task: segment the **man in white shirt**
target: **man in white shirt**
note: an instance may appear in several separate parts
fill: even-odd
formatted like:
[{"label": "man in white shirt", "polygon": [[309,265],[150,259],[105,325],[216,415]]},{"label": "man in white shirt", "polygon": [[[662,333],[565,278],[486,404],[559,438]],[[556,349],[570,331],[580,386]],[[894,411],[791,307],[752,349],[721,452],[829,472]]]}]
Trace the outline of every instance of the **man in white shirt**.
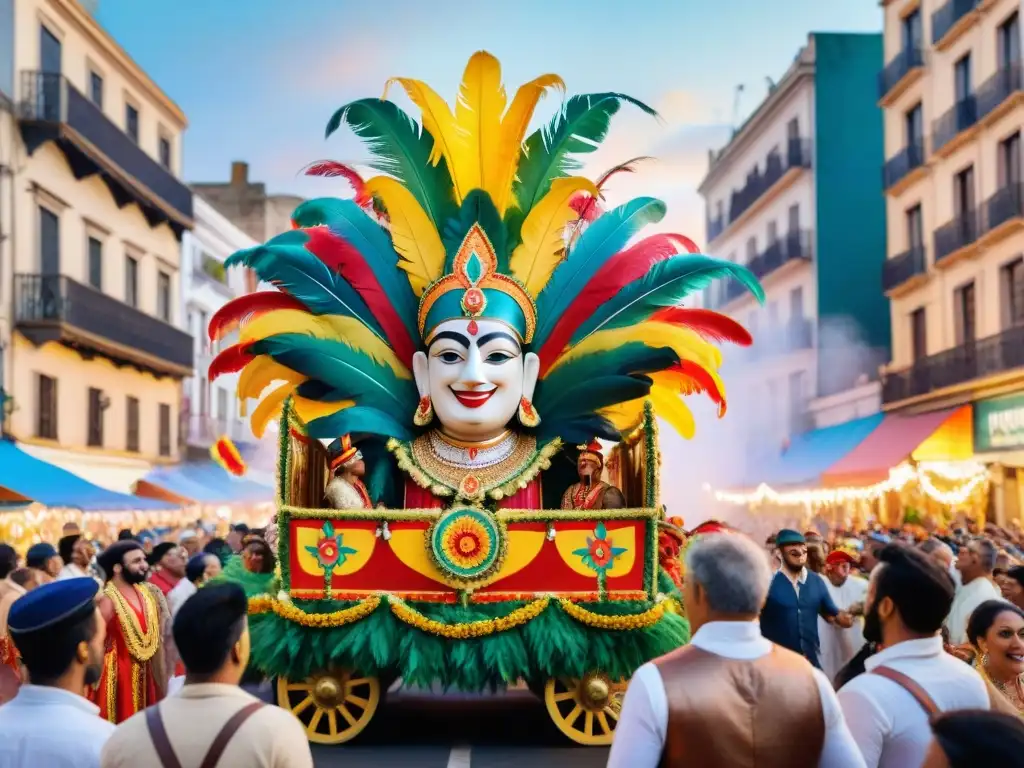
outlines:
[{"label": "man in white shirt", "polygon": [[917,550],[899,545],[889,545],[878,553],[879,564],[873,569],[866,602],[864,635],[869,642],[880,643],[884,649],[866,660],[864,672],[839,689],[839,699],[847,723],[869,768],[920,768],[932,737],[928,718],[933,712],[957,709],[989,709],[989,693],[982,679],[970,666],[944,652],[939,630],[954,600],[954,585],[948,573],[934,560]]},{"label": "man in white shirt", "polygon": [[[851,574],[851,568],[858,563],[858,556],[853,551],[845,549],[835,549],[826,557],[825,574],[825,585],[837,608],[854,616],[862,616],[868,585],[867,580]],[[836,675],[857,653],[865,644],[862,621],[856,619],[848,629],[818,617],[818,629],[820,644],[820,665],[829,680],[834,680]]]},{"label": "man in white shirt", "polygon": [[52,582],[41,586],[15,601],[9,614],[8,629],[28,673],[29,684],[22,685],[15,698],[0,708],[0,768],[99,768],[102,748],[113,732],[114,725],[99,717],[100,710],[82,695],[86,687],[97,683],[101,673],[106,632],[105,624],[95,603],[98,586],[94,580],[86,577]]},{"label": "man in white shirt", "polygon": [[960,574],[962,585],[957,589],[954,601],[946,621],[951,645],[960,646],[968,642],[966,631],[968,620],[975,609],[982,603],[988,600],[1003,600],[1003,595],[992,579],[998,552],[995,546],[989,539],[975,538],[959,551],[956,562],[956,567]]},{"label": "man in white shirt", "polygon": [[860,768],[864,763],[847,729],[829,680],[802,657],[768,641],[761,634],[758,619],[773,575],[765,552],[746,536],[734,532],[701,536],[688,547],[683,599],[694,634],[689,645],[638,669],[628,687],[608,764],[609,768],[643,768],[733,764],[783,765],[789,768]]}]

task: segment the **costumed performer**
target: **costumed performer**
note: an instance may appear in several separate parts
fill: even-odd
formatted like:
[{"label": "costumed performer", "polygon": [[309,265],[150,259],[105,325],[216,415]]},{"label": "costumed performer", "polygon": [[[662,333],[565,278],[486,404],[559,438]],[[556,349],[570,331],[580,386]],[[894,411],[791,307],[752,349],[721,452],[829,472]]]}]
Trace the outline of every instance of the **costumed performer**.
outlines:
[{"label": "costumed performer", "polygon": [[561,506],[562,510],[609,509],[620,509],[626,507],[625,499],[620,489],[600,479],[604,468],[604,458],[598,440],[591,440],[588,444],[580,446],[577,461],[578,481],[569,486],[562,498]]},{"label": "costumed performer", "polygon": [[113,723],[119,723],[162,699],[173,664],[168,665],[164,653],[165,632],[169,631],[169,614],[164,597],[158,588],[146,582],[148,567],[145,551],[137,541],[125,540],[111,545],[98,556],[98,562],[106,577],[106,584],[97,603],[106,625],[106,639],[102,673],[98,682],[88,696],[100,709],[101,716]]},{"label": "costumed performer", "polygon": [[368,492],[362,480],[366,470],[363,455],[353,443],[349,435],[344,435],[331,446],[332,456],[328,464],[333,476],[325,489],[326,506],[336,509],[348,510],[355,509],[368,509],[373,506]]},{"label": "costumed performer", "polygon": [[[859,563],[859,555],[851,549],[842,547],[833,550],[826,558],[824,570],[825,586],[837,608],[848,613],[853,617],[862,617],[869,581],[851,572]],[[844,628],[819,616],[818,623],[821,669],[833,681],[838,672],[849,662],[865,644],[862,620],[855,620],[850,628]]]},{"label": "costumed performer", "polygon": [[[629,244],[645,225],[661,221],[667,209],[662,201],[643,196],[606,212],[601,205],[601,184],[633,164],[624,163],[595,181],[572,174],[606,136],[610,119],[625,102],[653,115],[655,111],[630,97],[609,93],[570,97],[547,126],[526,136],[535,106],[549,88],[565,88],[559,76],[544,75],[519,88],[509,105],[497,59],[483,51],[471,56],[454,110],[420,80],[396,79],[422,113],[422,127],[384,96],[346,104],[328,121],[328,136],[345,124],[368,144],[378,176],[365,180],[348,166],[326,160],[308,169],[308,174],[346,177],[357,191],[353,200],[325,198],[306,201],[293,212],[294,230],[231,256],[225,266],[243,265],[279,289],[235,298],[214,315],[208,331],[214,343],[238,328],[238,343],[221,351],[210,366],[209,379],[239,371],[238,398],[261,398],[250,419],[258,437],[289,399],[309,438],[332,439],[351,433],[368,459],[366,481],[372,500],[391,487],[402,489],[392,505],[427,509],[457,504],[528,509],[544,506],[540,476],[565,442],[584,443],[596,437],[615,440],[641,423],[646,400],[686,438],[694,433],[693,417],[679,396],[702,391],[726,408],[716,340],[750,344],[748,332],[725,315],[680,305],[685,298],[717,278],[735,278],[763,302],[763,290],[747,267],[699,254],[693,242],[681,235],[657,234]],[[565,489],[555,487],[553,506]]]}]

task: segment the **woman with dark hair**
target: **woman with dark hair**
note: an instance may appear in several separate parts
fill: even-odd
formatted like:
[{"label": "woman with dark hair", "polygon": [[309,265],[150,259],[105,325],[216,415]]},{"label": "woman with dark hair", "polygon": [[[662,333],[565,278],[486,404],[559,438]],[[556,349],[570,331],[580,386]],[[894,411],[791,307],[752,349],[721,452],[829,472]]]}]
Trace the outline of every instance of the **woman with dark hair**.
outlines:
[{"label": "woman with dark hair", "polygon": [[1002,713],[979,710],[961,710],[947,712],[936,716],[931,723],[934,738],[922,768],[976,768],[982,766],[991,766],[1001,768],[1024,768],[1024,726],[1019,719]]},{"label": "woman with dark hair", "polygon": [[967,638],[977,652],[975,666],[979,673],[988,681],[1011,703],[1018,713],[1024,713],[1024,610],[1002,600],[991,600],[980,604],[970,616],[967,626]]},{"label": "woman with dark hair", "polygon": [[268,543],[262,538],[256,535],[248,534],[243,541],[243,548],[241,553],[243,564],[246,570],[252,573],[263,574],[274,573],[275,563],[274,555]]},{"label": "woman with dark hair", "polygon": [[1001,590],[1004,598],[1020,608],[1024,608],[1024,566],[1013,566],[1008,569],[1001,583]]}]

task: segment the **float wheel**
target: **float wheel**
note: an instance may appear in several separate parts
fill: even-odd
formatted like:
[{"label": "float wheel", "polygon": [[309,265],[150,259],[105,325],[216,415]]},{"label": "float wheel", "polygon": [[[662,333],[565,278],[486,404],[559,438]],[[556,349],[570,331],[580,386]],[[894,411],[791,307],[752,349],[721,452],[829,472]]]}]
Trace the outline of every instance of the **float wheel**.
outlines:
[{"label": "float wheel", "polygon": [[618,722],[623,698],[627,685],[625,679],[614,683],[604,673],[592,672],[580,679],[572,678],[550,678],[545,684],[543,697],[550,716],[559,730],[576,743],[588,746],[606,746],[612,743],[615,728]]},{"label": "float wheel", "polygon": [[277,702],[279,706],[291,712],[304,726],[309,741],[321,744],[341,744],[355,738],[369,723],[379,705],[381,692],[379,680],[375,677],[360,677],[348,670],[336,670],[329,672],[320,672],[302,681],[292,681],[282,677],[277,679]]}]

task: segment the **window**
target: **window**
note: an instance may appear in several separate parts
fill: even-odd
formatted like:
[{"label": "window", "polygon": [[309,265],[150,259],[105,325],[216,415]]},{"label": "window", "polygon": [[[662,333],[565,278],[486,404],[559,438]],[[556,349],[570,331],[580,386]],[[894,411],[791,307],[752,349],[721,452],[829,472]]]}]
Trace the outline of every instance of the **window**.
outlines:
[{"label": "window", "polygon": [[958,346],[974,342],[976,338],[975,287],[974,281],[972,281],[956,289],[954,296],[956,342]]},{"label": "window", "polygon": [[757,245],[756,238],[752,237],[748,239],[746,247],[746,254],[747,264],[753,262],[757,255]]},{"label": "window", "polygon": [[957,173],[953,180],[954,186],[954,211],[957,218],[962,218],[973,212],[975,207],[974,188],[974,170],[972,165]]},{"label": "window", "polygon": [[125,104],[125,132],[134,142],[138,143],[139,139],[139,114],[137,108],[129,104]]},{"label": "window", "polygon": [[207,313],[202,310],[197,310],[198,322],[199,323],[197,337],[201,340],[206,338],[209,321]]},{"label": "window", "polygon": [[88,429],[87,446],[103,447],[103,414],[105,406],[102,390],[95,388],[88,388]]},{"label": "window", "polygon": [[39,214],[39,254],[40,272],[44,275],[60,275],[60,221],[58,215],[46,208],[40,206],[38,210]]},{"label": "window", "polygon": [[229,402],[228,391],[222,387],[218,387],[217,392],[217,408],[216,415],[219,420],[226,422],[228,416]]},{"label": "window", "polygon": [[916,9],[911,13],[904,17],[902,21],[902,30],[901,28],[903,50],[917,49],[921,47],[922,35],[922,23],[920,9]]},{"label": "window", "polygon": [[171,408],[169,404],[159,404],[159,456],[168,457],[171,455]]},{"label": "window", "polygon": [[36,426],[36,436],[40,438],[56,440],[58,436],[57,416],[58,414],[57,379],[40,374],[37,377],[37,403]]},{"label": "window", "polygon": [[790,295],[790,322],[793,323],[803,320],[804,316],[804,301],[802,287],[796,287],[791,290]]},{"label": "window", "polygon": [[1006,328],[1024,325],[1024,258],[1018,258],[1015,260],[1001,269],[1002,316],[1003,327]]},{"label": "window", "polygon": [[126,422],[127,426],[126,443],[126,450],[136,452],[140,451],[139,404],[139,399],[128,395],[126,403],[127,409],[127,415]]},{"label": "window", "polygon": [[1001,69],[1007,69],[1020,61],[1021,57],[1021,32],[1019,24],[1019,13],[1015,10],[1010,16],[997,30],[999,65]]},{"label": "window", "polygon": [[716,205],[716,216],[717,220],[721,221],[724,216],[724,202],[720,200]]},{"label": "window", "polygon": [[199,378],[200,398],[199,416],[207,416],[209,412],[208,404],[209,386],[207,378],[204,376]]},{"label": "window", "polygon": [[908,250],[919,250],[923,248],[924,239],[923,228],[923,219],[921,205],[919,204],[907,210],[906,215]]},{"label": "window", "polygon": [[62,70],[62,44],[58,37],[45,26],[41,24],[40,29],[40,69],[43,73],[52,74],[60,74]]},{"label": "window", "polygon": [[92,237],[88,237],[88,276],[89,284],[94,288],[98,290],[102,290],[102,274],[103,270],[102,251],[103,245],[101,241]]},{"label": "window", "polygon": [[912,356],[914,362],[924,359],[927,355],[927,346],[926,315],[924,307],[920,307],[912,312],[910,316]]},{"label": "window", "polygon": [[798,140],[800,137],[798,118],[793,118],[787,122],[787,139],[790,141]]},{"label": "window", "polygon": [[89,79],[89,98],[96,106],[102,109],[103,105],[103,98],[104,92],[103,88],[104,84],[103,78],[95,71],[91,71]]},{"label": "window", "polygon": [[1019,184],[1021,179],[1020,130],[1006,139],[1000,142],[997,172],[998,185],[1000,189]]},{"label": "window", "polygon": [[919,146],[923,140],[923,108],[920,102],[905,113],[905,137],[907,146]]},{"label": "window", "polygon": [[967,99],[972,93],[972,78],[971,55],[968,53],[955,62],[954,66],[955,94],[957,103]]},{"label": "window", "polygon": [[157,313],[159,318],[166,322],[171,322],[171,276],[163,272],[158,272],[158,279],[157,306]]},{"label": "window", "polygon": [[788,213],[788,230],[790,234],[796,233],[800,228],[800,209],[798,203],[790,206]]},{"label": "window", "polygon": [[126,256],[125,269],[125,303],[134,308],[138,308],[138,261],[134,257]]},{"label": "window", "polygon": [[159,161],[166,169],[171,170],[171,145],[169,140],[164,137],[160,137],[159,142]]},{"label": "window", "polygon": [[768,223],[767,230],[767,243],[771,245],[776,243],[778,239],[777,222],[773,220]]}]

